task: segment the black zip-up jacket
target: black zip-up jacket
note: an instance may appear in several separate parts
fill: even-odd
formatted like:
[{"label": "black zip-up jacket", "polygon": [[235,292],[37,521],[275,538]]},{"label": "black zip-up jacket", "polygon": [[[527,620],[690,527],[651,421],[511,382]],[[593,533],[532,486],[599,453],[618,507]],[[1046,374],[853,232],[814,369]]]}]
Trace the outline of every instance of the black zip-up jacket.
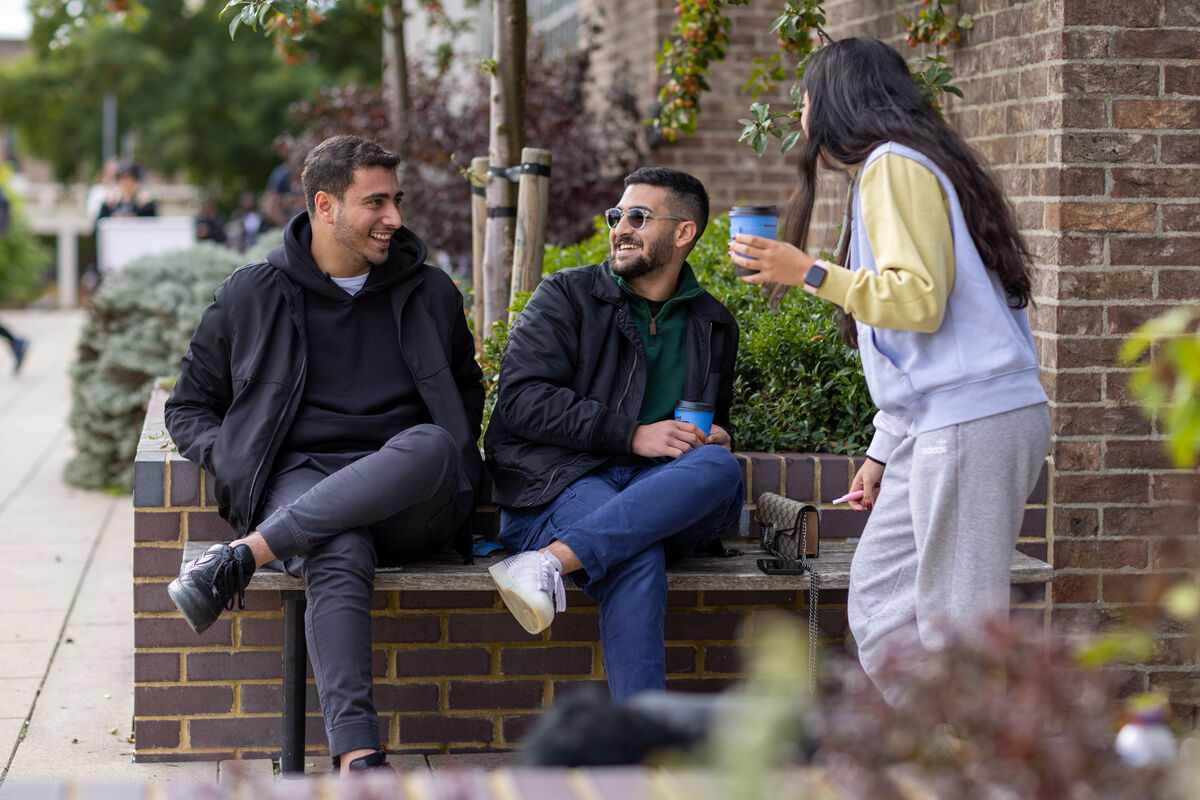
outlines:
[{"label": "black zip-up jacket", "polygon": [[[614,281],[607,261],[598,265],[561,270],[543,280],[510,331],[501,366],[497,401],[484,440],[489,472],[494,482],[494,501],[508,507],[536,507],[552,501],[566,486],[613,456],[630,454],[647,379],[644,345],[628,307],[631,298]],[[706,291],[685,302],[688,316],[686,397],[703,398],[710,374],[717,383],[715,422],[728,430],[738,336],[737,324],[729,311]]]},{"label": "black zip-up jacket", "polygon": [[[305,386],[307,350],[304,308],[304,291],[288,274],[304,256],[296,249],[309,223],[305,212],[288,223],[284,245],[269,252],[267,260],[243,265],[219,286],[182,360],[180,377],[165,406],[166,425],[181,454],[215,476],[214,494],[221,514],[241,537],[251,531],[274,460],[292,423]],[[397,344],[411,370],[418,392],[434,423],[447,430],[459,446],[462,467],[458,497],[459,519],[468,521],[483,476],[477,441],[481,426],[484,392],[460,292],[443,270],[424,265],[425,244],[404,227],[395,234],[387,263],[372,270],[399,270],[405,274],[388,287],[399,336]],[[455,541],[456,549],[469,554],[470,537],[465,522]]]}]

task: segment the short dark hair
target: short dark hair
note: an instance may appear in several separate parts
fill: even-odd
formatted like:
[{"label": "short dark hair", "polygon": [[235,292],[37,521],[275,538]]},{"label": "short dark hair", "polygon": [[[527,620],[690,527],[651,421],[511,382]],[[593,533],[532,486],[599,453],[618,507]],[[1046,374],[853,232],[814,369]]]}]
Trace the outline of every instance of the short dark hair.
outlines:
[{"label": "short dark hair", "polygon": [[708,223],[710,206],[708,194],[700,180],[691,175],[675,169],[666,167],[651,166],[639,168],[624,178],[624,187],[641,184],[664,188],[668,190],[667,200],[669,213],[693,221],[697,226],[697,233],[692,243],[692,247],[698,242]]},{"label": "short dark hair", "polygon": [[125,175],[131,175],[136,181],[141,181],[141,169],[139,165],[132,161],[120,161],[115,172],[115,177],[121,177]]},{"label": "short dark hair", "polygon": [[315,213],[315,196],[318,191],[323,191],[341,201],[354,179],[355,170],[365,168],[382,167],[394,170],[399,163],[398,155],[384,148],[375,142],[352,135],[339,135],[325,140],[312,149],[306,156],[301,177],[307,208],[310,214]]}]

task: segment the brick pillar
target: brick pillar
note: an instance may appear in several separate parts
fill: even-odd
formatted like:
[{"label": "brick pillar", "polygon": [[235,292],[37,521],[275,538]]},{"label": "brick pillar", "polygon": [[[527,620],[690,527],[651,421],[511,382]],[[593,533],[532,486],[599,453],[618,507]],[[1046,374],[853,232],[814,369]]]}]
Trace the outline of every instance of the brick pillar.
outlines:
[{"label": "brick pillar", "polygon": [[[1200,10],[1189,0],[1128,3],[1069,0],[1064,4],[1058,48],[1061,60],[1052,73],[1052,91],[1062,93],[1061,129],[1051,138],[1050,151],[1057,160],[1058,184],[1046,206],[1045,229],[1056,236],[1054,270],[1041,290],[1047,295],[1037,319],[1043,334],[1042,353],[1054,404],[1056,481],[1055,616],[1065,629],[1090,628],[1151,600],[1160,586],[1190,573],[1184,553],[1192,549],[1198,530],[1196,473],[1171,469],[1164,454],[1162,428],[1139,415],[1125,395],[1126,372],[1115,359],[1122,341],[1140,323],[1176,305],[1200,299],[1200,211],[1196,188],[1200,181]],[[1130,669],[1128,688],[1135,692],[1157,686],[1168,689],[1178,717],[1191,726],[1200,697],[1200,673],[1193,664],[1194,646],[1186,632],[1170,625],[1159,631],[1159,652],[1151,665]]]}]

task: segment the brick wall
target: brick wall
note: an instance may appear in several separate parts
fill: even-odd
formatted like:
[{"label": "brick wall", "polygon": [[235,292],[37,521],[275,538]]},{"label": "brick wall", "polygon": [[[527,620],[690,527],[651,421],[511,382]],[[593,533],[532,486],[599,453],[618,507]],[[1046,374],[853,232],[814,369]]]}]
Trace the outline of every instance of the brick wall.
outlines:
[{"label": "brick wall", "polygon": [[[1194,0],[1063,0],[959,0],[952,9],[973,14],[976,24],[960,44],[946,49],[966,97],[947,101],[948,118],[990,164],[1011,200],[1035,258],[1035,306],[1030,312],[1054,419],[1054,620],[1067,633],[1109,627],[1145,606],[1163,584],[1185,575],[1200,528],[1197,472],[1171,470],[1163,454],[1161,428],[1135,410],[1125,394],[1126,371],[1115,358],[1122,341],[1137,324],[1171,307],[1200,300],[1200,8]],[[755,187],[756,197],[785,194],[786,175],[777,158],[758,162],[737,142],[735,120],[750,103],[735,92],[748,74],[747,61],[771,48],[758,21],[774,4],[753,3],[762,10],[735,9],[735,37],[728,64],[719,66],[698,139],[655,149],[654,159],[693,171],[705,180],[720,210]],[[1159,652],[1149,665],[1128,668],[1128,691],[1168,687],[1179,719],[1193,726],[1200,701],[1200,675],[1189,630],[1162,625]],[[827,0],[829,31],[835,36],[874,35],[917,57],[902,41],[893,0]],[[640,98],[648,115],[653,86],[652,55],[671,28],[669,3],[657,3],[653,43],[617,35],[619,58],[638,67]],[[835,240],[829,223],[840,219],[841,182],[830,180],[819,218],[827,224],[812,240],[829,248]],[[629,13],[615,24],[645,26],[647,20]],[[911,16],[918,2],[899,8]]]},{"label": "brick wall", "polygon": [[[752,97],[739,91],[750,75],[752,59],[767,55],[777,39],[767,31],[777,12],[776,3],[758,1],[749,6],[728,9],[734,23],[727,60],[715,65],[708,79],[714,91],[702,99],[702,113],[696,135],[669,146],[651,141],[651,163],[679,168],[698,176],[710,193],[714,214],[723,213],[735,204],[783,204],[795,180],[795,165],[780,155],[775,141],[761,160],[745,144],[735,144],[742,127],[736,119],[746,116]],[[621,0],[581,0],[579,12],[583,24],[593,31],[590,38],[598,48],[592,59],[593,92],[602,93],[615,90],[633,97],[640,119],[654,116],[657,109],[657,89],[661,84],[655,73],[655,56],[674,25],[676,0],[654,0],[632,3]],[[786,102],[786,87],[774,97],[763,95],[760,102]]]},{"label": "brick wall", "polygon": [[[282,607],[279,591],[247,591],[245,611],[224,613],[203,636],[196,636],[176,612],[165,589],[177,572],[186,542],[228,540],[233,533],[216,513],[209,476],[175,453],[162,424],[163,391],[152,396],[135,466],[134,593],[134,655],[136,761],[271,757],[278,754],[281,738]],[[574,587],[569,590],[568,609],[545,634],[527,636],[492,591],[376,591],[373,608],[373,669],[382,740],[391,752],[464,752],[512,749],[542,709],[563,693],[603,681],[596,606]],[[742,644],[763,613],[783,609],[808,617],[804,591],[671,591],[666,626],[668,689],[717,692],[742,676]],[[856,465],[852,459],[829,455],[741,453],[749,504],[765,490],[822,503],[822,538],[857,537],[866,516],[828,503],[847,490]],[[1020,550],[1045,560],[1048,480],[1045,474],[1029,501]],[[824,643],[835,649],[844,638],[846,591],[826,590],[820,595],[819,616]],[[327,745],[310,668],[308,688],[306,738],[309,754],[326,753]],[[1046,603],[1042,585],[1017,586],[1016,612],[1041,617]],[[476,516],[480,530],[494,530],[494,514],[486,507]],[[751,532],[748,512],[726,541]]]}]

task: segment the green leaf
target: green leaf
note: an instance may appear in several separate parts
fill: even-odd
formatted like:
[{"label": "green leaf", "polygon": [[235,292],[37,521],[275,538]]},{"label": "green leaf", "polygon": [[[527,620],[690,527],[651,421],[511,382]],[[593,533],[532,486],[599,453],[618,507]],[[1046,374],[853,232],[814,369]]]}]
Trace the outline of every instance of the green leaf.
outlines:
[{"label": "green leaf", "polygon": [[1163,608],[1176,619],[1183,620],[1195,620],[1200,614],[1200,592],[1194,583],[1180,583],[1171,587],[1164,595],[1162,601]]},{"label": "green leaf", "polygon": [[796,130],[790,133],[785,137],[781,146],[781,153],[786,154],[795,147],[802,135],[802,131]]},{"label": "green leaf", "polygon": [[1098,637],[1080,647],[1075,654],[1082,666],[1097,667],[1110,665],[1115,662],[1138,663],[1145,661],[1153,654],[1155,644],[1153,637],[1143,631],[1122,634],[1109,634]]}]

